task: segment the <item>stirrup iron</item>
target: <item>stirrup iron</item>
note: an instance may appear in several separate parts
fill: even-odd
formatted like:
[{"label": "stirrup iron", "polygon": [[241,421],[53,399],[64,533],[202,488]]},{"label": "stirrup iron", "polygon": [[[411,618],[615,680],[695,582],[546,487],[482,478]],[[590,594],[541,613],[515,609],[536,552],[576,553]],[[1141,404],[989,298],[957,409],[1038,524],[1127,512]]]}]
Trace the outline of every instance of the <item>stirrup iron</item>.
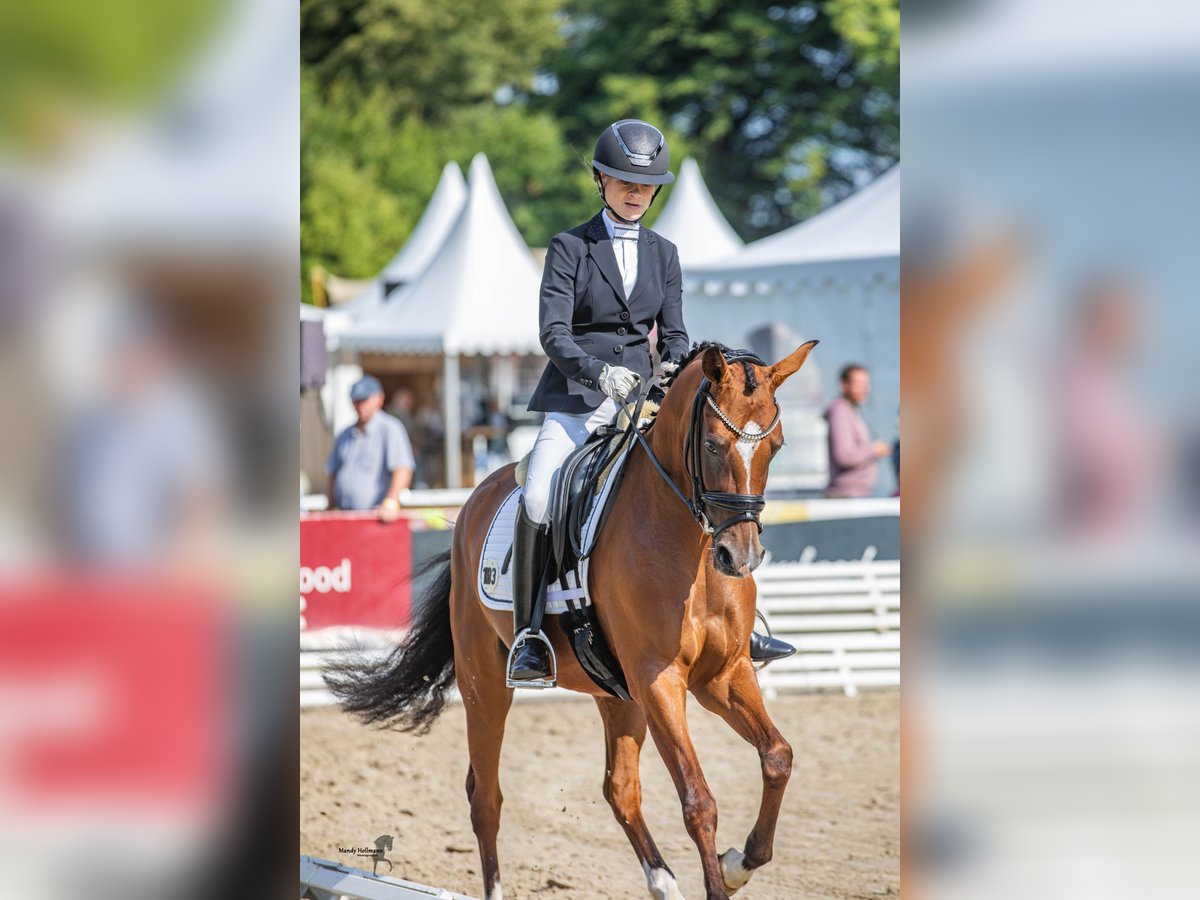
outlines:
[{"label": "stirrup iron", "polygon": [[[546,689],[555,687],[557,682],[557,664],[556,655],[551,642],[542,630],[534,634],[528,627],[520,630],[514,639],[507,658],[506,667],[506,686],[510,688]],[[536,640],[542,642],[547,649],[550,663],[550,674],[547,678],[530,680],[516,680],[511,677],[512,665],[517,650],[530,640]]]}]

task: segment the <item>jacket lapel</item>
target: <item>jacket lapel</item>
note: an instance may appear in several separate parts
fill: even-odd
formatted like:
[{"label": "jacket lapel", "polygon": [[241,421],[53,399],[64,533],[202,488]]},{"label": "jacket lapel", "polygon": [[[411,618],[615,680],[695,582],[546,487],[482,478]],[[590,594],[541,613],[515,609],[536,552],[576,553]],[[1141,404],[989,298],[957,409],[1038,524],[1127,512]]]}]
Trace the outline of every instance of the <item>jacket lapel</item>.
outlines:
[{"label": "jacket lapel", "polygon": [[638,251],[638,277],[634,287],[633,293],[628,302],[630,307],[637,301],[648,287],[651,279],[657,276],[658,269],[657,248],[654,234],[643,225],[639,232]]},{"label": "jacket lapel", "polygon": [[587,235],[590,240],[589,252],[605,279],[610,285],[621,304],[628,309],[628,301],[625,295],[623,283],[613,248],[604,223],[601,219],[602,211],[592,219],[588,226]]}]

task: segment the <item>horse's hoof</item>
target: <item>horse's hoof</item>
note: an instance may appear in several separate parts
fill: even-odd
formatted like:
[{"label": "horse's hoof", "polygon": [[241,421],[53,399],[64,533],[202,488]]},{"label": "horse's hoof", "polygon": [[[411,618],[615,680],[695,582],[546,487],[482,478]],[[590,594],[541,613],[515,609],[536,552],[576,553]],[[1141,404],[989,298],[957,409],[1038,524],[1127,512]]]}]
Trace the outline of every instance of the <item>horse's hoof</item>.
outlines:
[{"label": "horse's hoof", "polygon": [[753,870],[745,867],[744,862],[744,854],[734,848],[730,848],[719,857],[723,881],[729,894],[734,894],[748,882],[753,874]]}]

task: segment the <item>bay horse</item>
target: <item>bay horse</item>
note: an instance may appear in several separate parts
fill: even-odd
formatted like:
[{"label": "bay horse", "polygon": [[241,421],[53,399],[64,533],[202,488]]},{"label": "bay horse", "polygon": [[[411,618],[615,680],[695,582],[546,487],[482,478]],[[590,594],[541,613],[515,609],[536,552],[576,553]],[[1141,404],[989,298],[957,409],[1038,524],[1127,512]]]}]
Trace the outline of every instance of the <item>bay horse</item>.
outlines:
[{"label": "bay horse", "polygon": [[[629,458],[624,480],[591,557],[589,588],[603,633],[625,673],[631,700],[620,700],[598,688],[581,667],[553,615],[544,625],[558,658],[558,686],[594,696],[605,727],[606,765],[603,793],[642,866],[650,894],[657,900],[683,900],[673,874],[660,854],[642,816],[638,757],[648,730],[677,789],[687,831],[699,850],[708,900],[725,900],[771,859],[776,823],[792,766],[792,750],[766,712],[748,649],[755,616],[756,586],[749,574],[763,559],[759,519],[770,460],[784,443],[775,389],[801,367],[816,342],[812,340],[773,365],[716,344],[698,344],[680,364],[653,423]],[[328,672],[325,678],[344,709],[368,722],[423,734],[443,709],[448,689],[456,682],[466,714],[469,755],[466,790],[480,853],[486,900],[502,900],[497,844],[502,798],[498,774],[502,740],[513,689],[506,687],[506,655],[514,633],[511,613],[485,608],[477,593],[477,574],[489,522],[515,486],[512,464],[488,476],[471,494],[455,524],[451,550],[429,564],[434,577],[417,604],[412,627],[381,666],[347,663]],[[763,786],[759,814],[742,850],[716,851],[717,807],[698,762],[685,717],[687,691],[759,751]]]}]

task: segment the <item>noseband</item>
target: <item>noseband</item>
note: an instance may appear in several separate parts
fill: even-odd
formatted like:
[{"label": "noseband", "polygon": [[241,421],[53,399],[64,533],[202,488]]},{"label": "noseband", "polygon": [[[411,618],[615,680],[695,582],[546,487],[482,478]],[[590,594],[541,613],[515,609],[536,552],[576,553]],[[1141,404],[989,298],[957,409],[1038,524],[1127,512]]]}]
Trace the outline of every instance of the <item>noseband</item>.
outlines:
[{"label": "noseband", "polygon": [[[737,426],[719,406],[711,394],[709,381],[703,377],[693,400],[690,424],[684,447],[685,467],[692,486],[692,498],[686,497],[658,461],[645,438],[633,428],[636,436],[659,473],[685,505],[704,531],[716,542],[724,530],[743,522],[754,522],[760,534],[763,528],[760,518],[765,502],[765,495],[709,491],[704,488],[702,466],[703,440],[703,411],[706,406],[712,409],[720,421],[737,436],[738,441],[757,444],[766,438],[780,423],[781,412],[775,400],[775,417],[767,428],[757,433],[750,433]],[[762,359],[747,350],[731,351],[725,358],[727,362],[749,361],[758,365],[766,365]],[[706,506],[734,513],[714,527],[706,511]],[[641,405],[640,399],[632,421],[636,424]]]}]

